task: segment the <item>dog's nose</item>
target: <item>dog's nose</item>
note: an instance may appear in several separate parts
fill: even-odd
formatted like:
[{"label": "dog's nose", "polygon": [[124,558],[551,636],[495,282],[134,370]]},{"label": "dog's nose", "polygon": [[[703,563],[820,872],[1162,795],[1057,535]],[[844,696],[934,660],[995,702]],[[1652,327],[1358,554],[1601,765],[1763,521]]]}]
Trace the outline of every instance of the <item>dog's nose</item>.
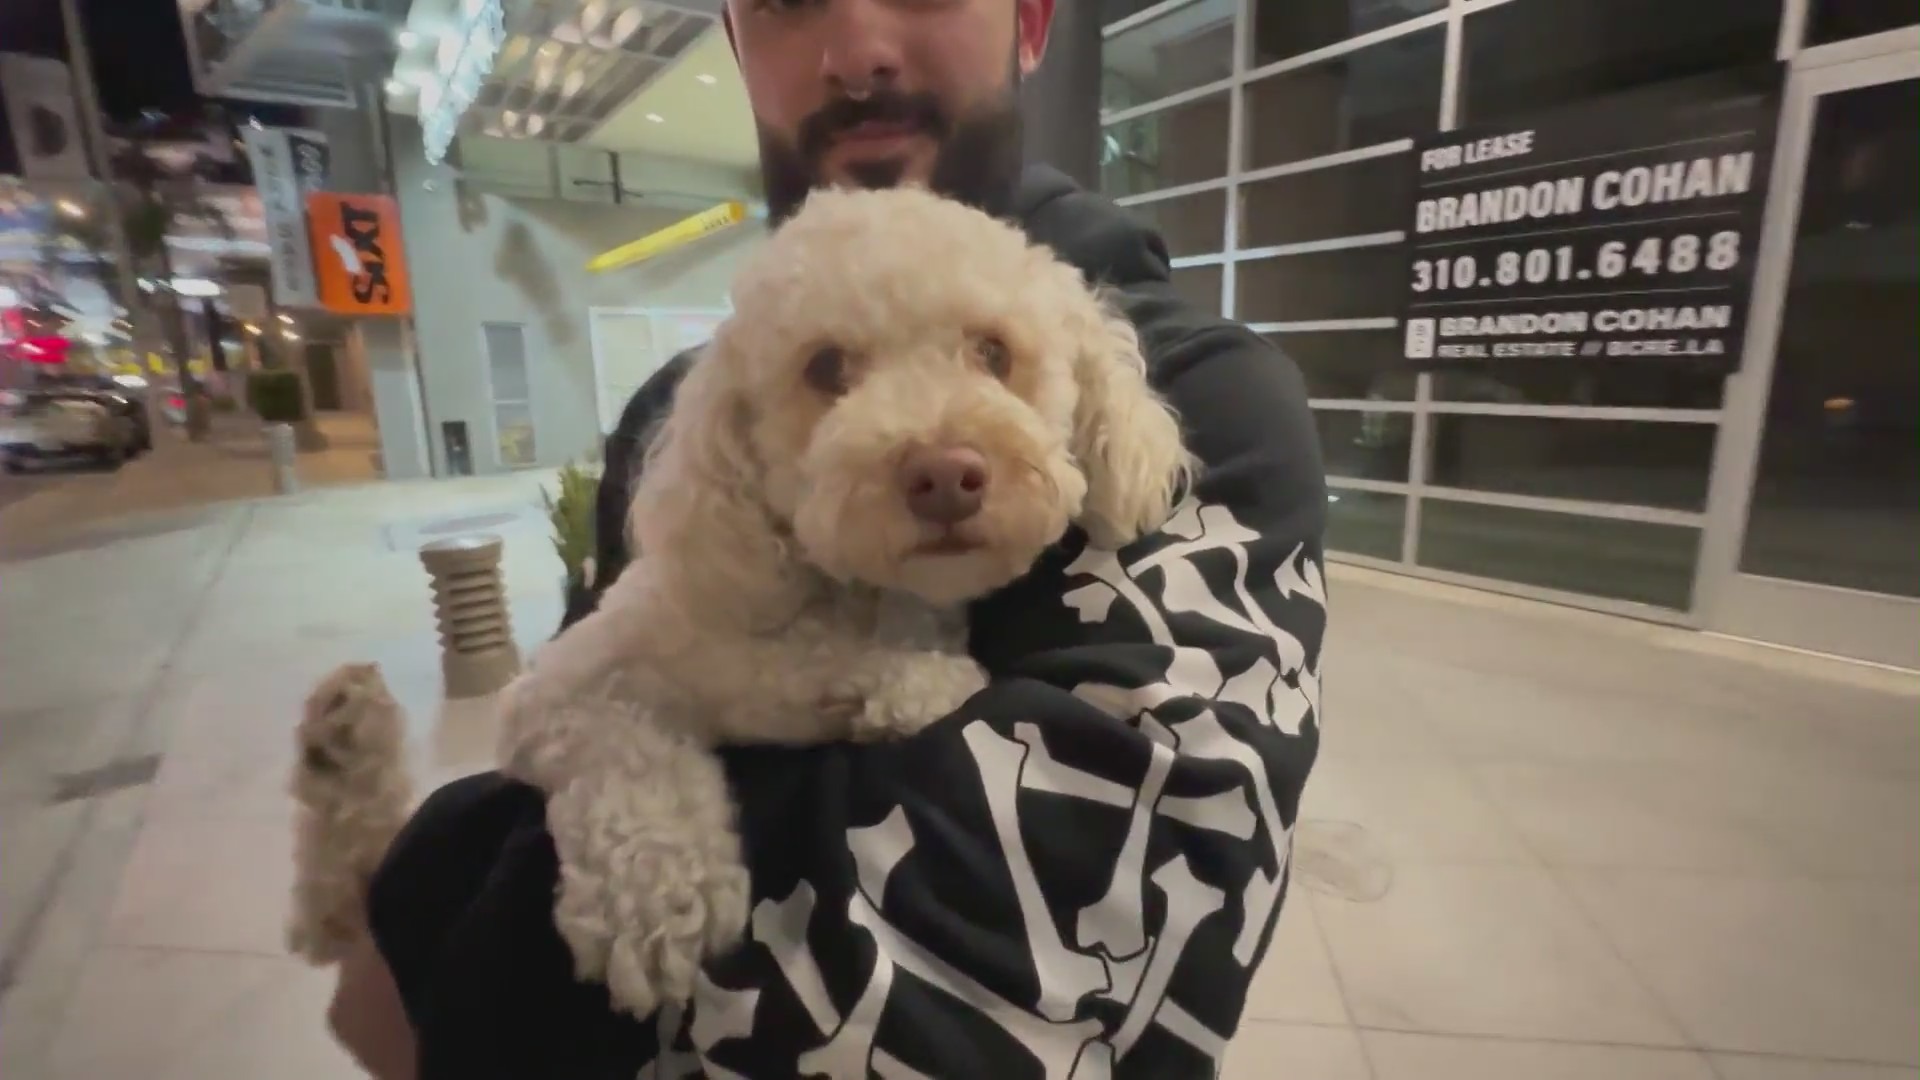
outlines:
[{"label": "dog's nose", "polygon": [[960,447],[919,449],[909,454],[901,464],[900,481],[909,510],[916,517],[931,524],[952,525],[964,521],[978,513],[984,501],[989,475],[986,461],[978,451]]}]

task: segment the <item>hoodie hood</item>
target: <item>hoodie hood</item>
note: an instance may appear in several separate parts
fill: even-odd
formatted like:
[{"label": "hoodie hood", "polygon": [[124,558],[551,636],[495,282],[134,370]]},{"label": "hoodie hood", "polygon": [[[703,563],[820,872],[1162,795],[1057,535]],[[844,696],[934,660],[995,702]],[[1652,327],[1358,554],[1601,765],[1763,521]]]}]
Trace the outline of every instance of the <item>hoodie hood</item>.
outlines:
[{"label": "hoodie hood", "polygon": [[1018,222],[1031,238],[1052,248],[1060,257],[1080,269],[1090,282],[1125,287],[1170,281],[1169,261],[1162,238],[1104,197],[1084,190],[1059,170],[1047,165],[1029,165],[1024,169],[1014,202]]}]

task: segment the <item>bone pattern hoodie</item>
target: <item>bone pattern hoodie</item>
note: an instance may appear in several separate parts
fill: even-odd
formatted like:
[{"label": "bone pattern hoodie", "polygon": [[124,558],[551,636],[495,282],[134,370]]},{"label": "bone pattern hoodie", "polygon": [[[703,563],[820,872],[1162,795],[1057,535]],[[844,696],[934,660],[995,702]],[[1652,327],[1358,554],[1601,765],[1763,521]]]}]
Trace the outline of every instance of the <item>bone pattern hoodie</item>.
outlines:
[{"label": "bone pattern hoodie", "polygon": [[[1203,471],[1165,528],[1116,554],[1092,551],[1072,532],[1023,579],[972,606],[971,648],[993,681],[961,711],[910,739],[883,744],[723,750],[756,901],[746,944],[709,964],[694,1002],[641,1021],[612,1010],[604,987],[578,981],[551,919],[558,866],[539,791],[491,772],[451,783],[427,799],[393,846],[370,888],[370,920],[418,1036],[421,1080],[865,1077],[971,1080],[1214,1077],[1286,897],[1292,829],[1319,742],[1321,653],[1326,623],[1324,474],[1303,383],[1294,364],[1263,338],[1178,296],[1161,239],[1051,168],[1031,166],[1023,176],[1014,216],[1029,234],[1114,293],[1143,336],[1153,382],[1177,407]],[[639,391],[610,440],[599,508],[600,581],[611,581],[626,561],[623,518],[639,448],[692,358],[681,356]]]}]

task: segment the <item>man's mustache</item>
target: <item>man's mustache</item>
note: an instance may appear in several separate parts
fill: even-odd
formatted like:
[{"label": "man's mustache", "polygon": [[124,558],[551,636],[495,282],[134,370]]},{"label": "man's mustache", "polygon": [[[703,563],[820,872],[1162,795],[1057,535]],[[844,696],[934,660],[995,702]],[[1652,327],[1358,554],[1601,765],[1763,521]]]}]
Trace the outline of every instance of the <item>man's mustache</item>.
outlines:
[{"label": "man's mustache", "polygon": [[931,95],[879,91],[864,99],[836,98],[801,123],[798,141],[803,160],[816,163],[827,151],[836,137],[865,123],[896,125],[938,140],[945,136],[948,124],[938,101]]}]

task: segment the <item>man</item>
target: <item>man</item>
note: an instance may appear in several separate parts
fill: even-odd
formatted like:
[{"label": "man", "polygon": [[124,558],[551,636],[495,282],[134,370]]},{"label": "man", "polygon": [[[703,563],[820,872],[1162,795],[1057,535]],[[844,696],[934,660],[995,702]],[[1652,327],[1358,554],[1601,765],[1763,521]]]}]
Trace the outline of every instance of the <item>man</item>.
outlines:
[{"label": "man", "polygon": [[[1326,604],[1320,566],[1326,492],[1299,373],[1263,340],[1176,297],[1160,240],[1049,168],[1021,168],[1016,86],[1043,52],[1054,0],[730,0],[728,27],[759,126],[769,207],[777,223],[816,186],[920,184],[1012,218],[1095,281],[1112,286],[1146,342],[1153,381],[1177,405],[1203,472],[1166,529],[1117,555],[1088,551],[1074,533],[1027,577],[972,608],[972,648],[993,681],[958,714],[898,743],[725,751],[756,902],[748,943],[710,964],[695,1002],[643,1022],[611,1011],[604,987],[577,982],[551,917],[558,867],[539,792],[491,773],[447,786],[423,805],[374,881],[368,911],[378,945],[345,965],[333,1015],[337,1033],[379,1075],[426,1078],[839,1077],[1212,1077],[1284,898],[1292,822],[1319,741],[1318,674]],[[638,394],[611,443],[602,491],[601,584],[627,561],[621,525],[638,451],[692,358],[681,357]]]}]

